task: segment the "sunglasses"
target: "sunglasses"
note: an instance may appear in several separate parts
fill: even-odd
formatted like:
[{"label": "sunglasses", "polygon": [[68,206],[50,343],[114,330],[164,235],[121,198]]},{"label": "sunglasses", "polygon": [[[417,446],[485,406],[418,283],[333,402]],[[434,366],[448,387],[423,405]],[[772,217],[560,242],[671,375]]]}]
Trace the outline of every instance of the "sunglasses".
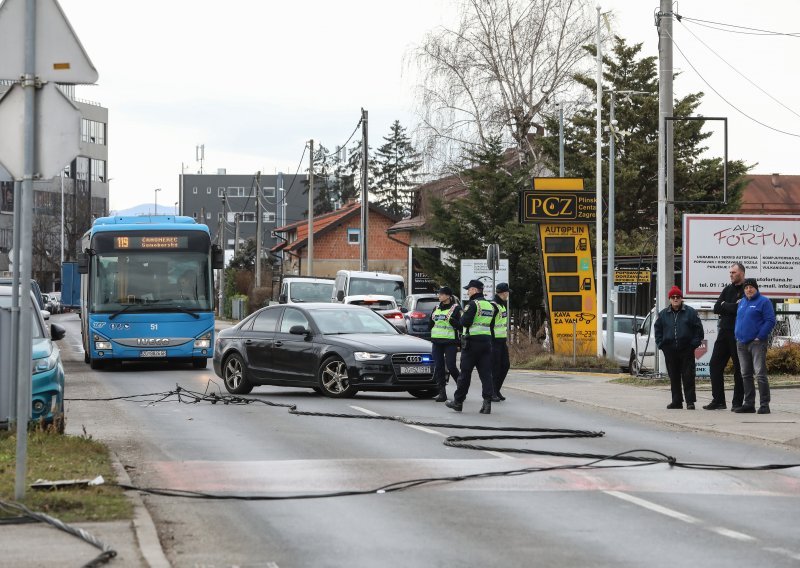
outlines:
[{"label": "sunglasses", "polygon": [[669,297],[671,298],[669,299],[679,299],[683,298],[681,296],[674,295]]}]

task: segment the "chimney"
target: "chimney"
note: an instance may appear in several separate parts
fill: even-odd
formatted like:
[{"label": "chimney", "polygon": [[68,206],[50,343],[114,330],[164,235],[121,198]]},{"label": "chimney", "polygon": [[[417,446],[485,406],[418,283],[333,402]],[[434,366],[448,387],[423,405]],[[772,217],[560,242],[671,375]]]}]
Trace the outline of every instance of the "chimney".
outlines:
[{"label": "chimney", "polygon": [[226,168],[218,168],[217,171],[217,175],[226,175]]},{"label": "chimney", "polygon": [[777,189],[781,187],[780,180],[780,173],[773,173],[771,177],[771,183],[773,187],[773,188]]}]

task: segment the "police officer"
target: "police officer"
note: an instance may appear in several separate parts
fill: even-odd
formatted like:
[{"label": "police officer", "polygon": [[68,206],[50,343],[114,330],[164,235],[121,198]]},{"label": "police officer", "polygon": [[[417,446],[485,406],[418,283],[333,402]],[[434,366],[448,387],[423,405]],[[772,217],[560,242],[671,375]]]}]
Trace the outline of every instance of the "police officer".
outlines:
[{"label": "police officer", "polygon": [[506,399],[501,392],[501,388],[508,372],[510,367],[509,353],[507,343],[508,321],[508,301],[510,290],[508,283],[502,282],[496,286],[496,293],[492,302],[496,307],[492,330],[492,370],[494,390],[492,401],[497,403]]},{"label": "police officer", "polygon": [[435,402],[443,402],[447,401],[446,388],[448,374],[457,382],[459,375],[456,359],[459,340],[458,336],[461,329],[460,319],[462,312],[460,306],[453,296],[451,288],[445,286],[439,289],[437,293],[440,302],[429,318],[429,326],[431,330],[432,353],[434,364],[434,376],[439,392]]},{"label": "police officer", "polygon": [[469,300],[464,309],[461,321],[463,330],[461,364],[461,373],[452,401],[448,400],[445,404],[451,409],[460,412],[470,386],[472,372],[477,367],[482,387],[483,404],[479,413],[486,414],[491,413],[491,403],[494,392],[492,377],[491,336],[492,321],[494,316],[494,306],[483,295],[483,283],[478,280],[471,280],[465,287],[469,295]]}]

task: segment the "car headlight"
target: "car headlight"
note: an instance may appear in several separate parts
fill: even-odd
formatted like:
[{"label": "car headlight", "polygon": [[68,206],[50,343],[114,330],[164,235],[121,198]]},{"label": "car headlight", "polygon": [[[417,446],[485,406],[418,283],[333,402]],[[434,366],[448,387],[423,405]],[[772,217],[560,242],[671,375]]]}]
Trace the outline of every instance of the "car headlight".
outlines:
[{"label": "car headlight", "polygon": [[59,352],[54,348],[48,357],[33,360],[33,365],[32,372],[33,374],[45,372],[53,369],[57,365],[59,357]]},{"label": "car headlight", "polygon": [[207,332],[194,340],[194,348],[206,349],[210,347],[211,343],[211,332]]},{"label": "car headlight", "polygon": [[386,357],[385,353],[358,352],[355,352],[354,354],[356,361],[375,361],[382,360]]}]

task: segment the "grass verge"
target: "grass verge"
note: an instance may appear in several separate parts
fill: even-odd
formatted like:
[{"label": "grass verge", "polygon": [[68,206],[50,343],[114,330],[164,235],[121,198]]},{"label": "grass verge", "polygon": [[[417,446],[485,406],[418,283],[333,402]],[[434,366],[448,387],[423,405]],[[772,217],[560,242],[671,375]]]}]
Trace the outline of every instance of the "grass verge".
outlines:
[{"label": "grass verge", "polygon": [[[108,450],[102,443],[93,440],[90,436],[65,436],[52,431],[38,429],[28,433],[26,489],[22,504],[33,510],[53,516],[65,522],[74,522],[123,520],[132,518],[132,505],[121,489],[111,485],[79,486],[49,490],[33,489],[29,485],[39,479],[51,481],[94,478],[101,474],[108,484],[116,480]],[[16,432],[0,431],[0,499],[13,502],[15,493],[16,461]],[[14,515],[0,510],[0,519]]]},{"label": "grass verge", "polygon": [[[656,387],[669,386],[670,382],[668,378],[650,378],[642,377],[624,376],[608,381],[613,383],[644,387]],[[776,375],[767,377],[771,388],[791,388],[800,387],[800,376],[794,375]],[[696,390],[711,390],[710,380],[706,377],[698,378],[696,380]],[[734,386],[733,379],[725,377],[725,387],[726,391],[732,391]]]}]

